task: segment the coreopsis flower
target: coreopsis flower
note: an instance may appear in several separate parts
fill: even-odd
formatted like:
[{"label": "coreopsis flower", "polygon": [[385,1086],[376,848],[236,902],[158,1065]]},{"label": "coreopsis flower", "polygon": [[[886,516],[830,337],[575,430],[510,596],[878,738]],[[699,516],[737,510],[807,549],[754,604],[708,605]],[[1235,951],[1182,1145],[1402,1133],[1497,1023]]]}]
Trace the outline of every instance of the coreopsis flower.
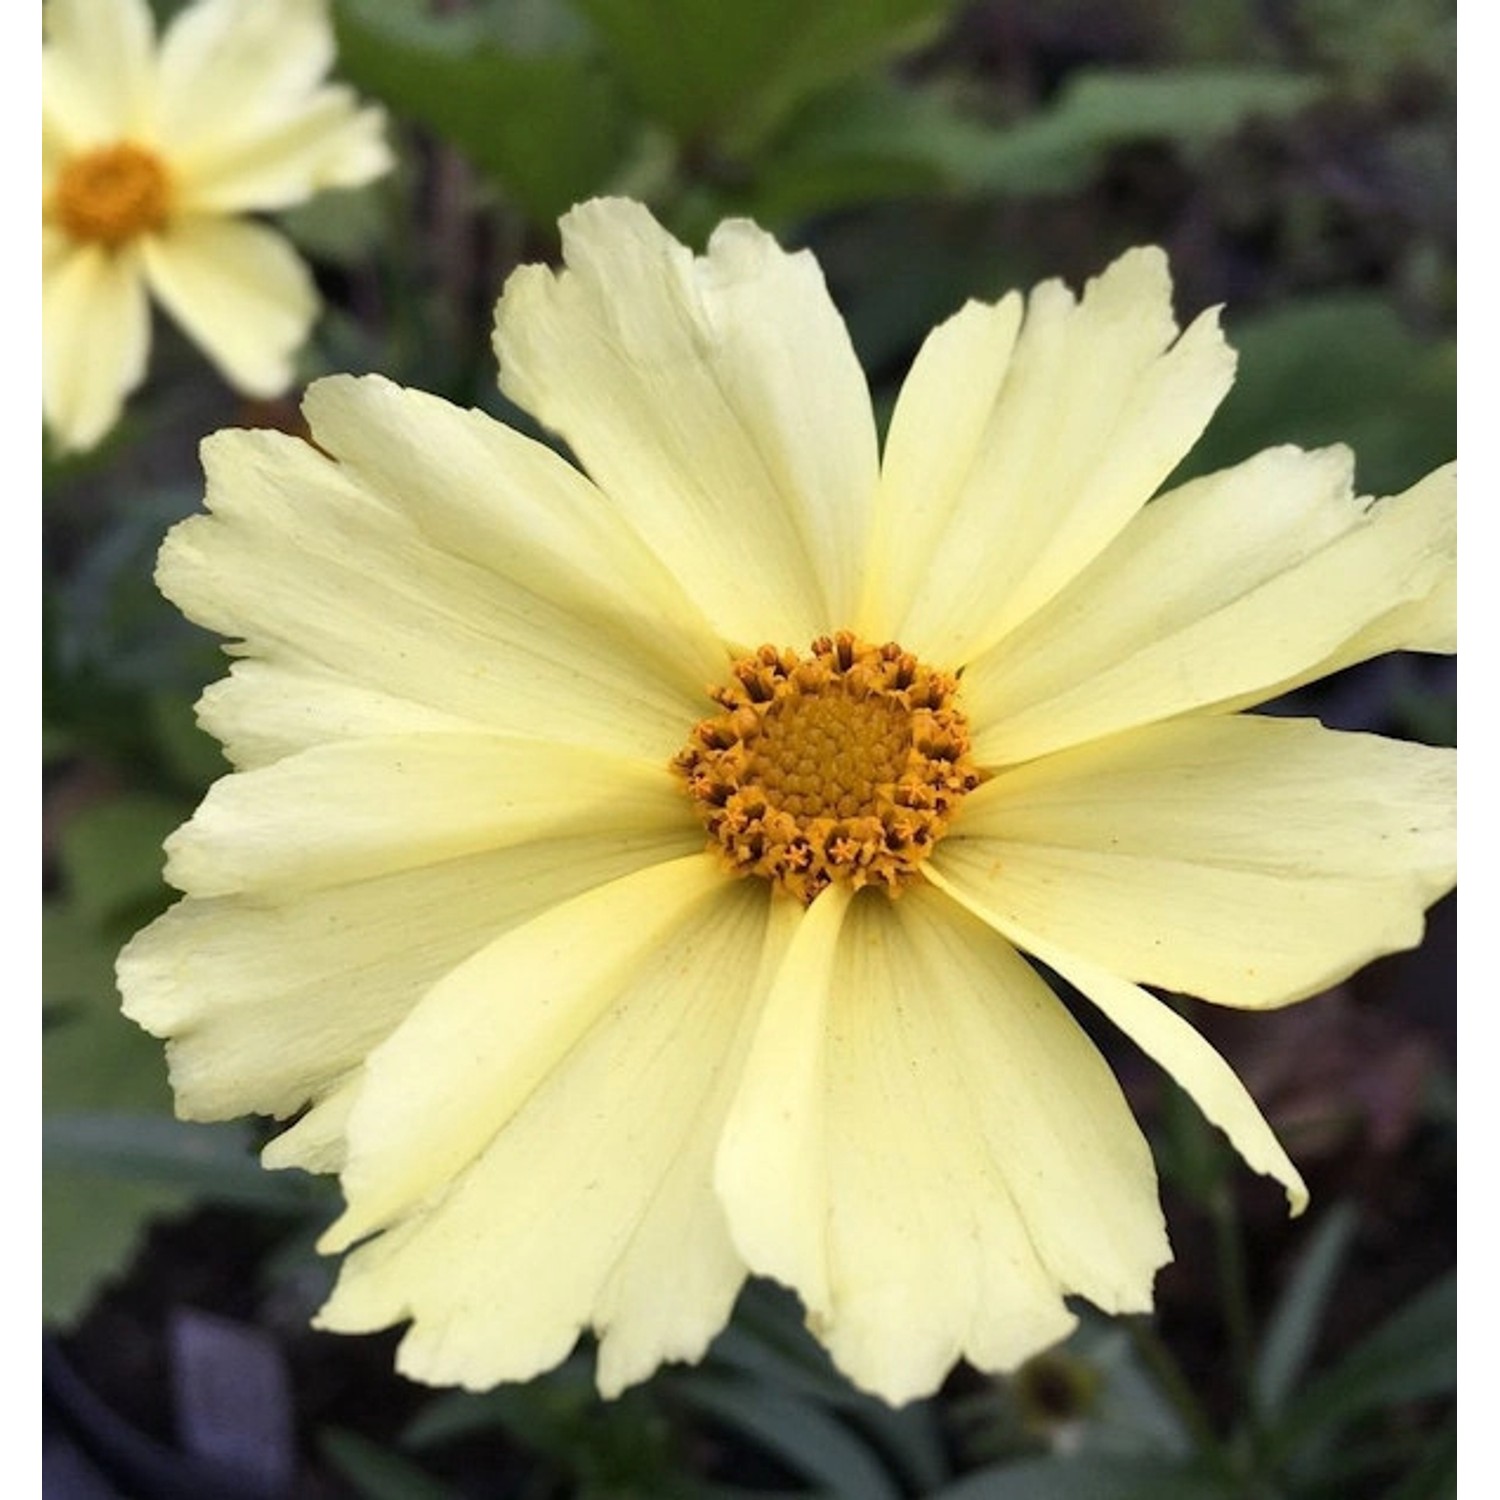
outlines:
[{"label": "coreopsis flower", "polygon": [[79,450],[94,445],[118,419],[126,396],[144,379],[150,340],[149,296],[156,299],[237,390],[259,398],[281,394],[292,381],[292,357],[305,339],[319,306],[312,276],[281,233],[247,216],[301,204],[323,188],[363,185],[390,167],[380,111],[359,106],[348,88],[322,83],[333,61],[334,39],[324,0],[199,0],[177,14],[157,43],[147,0],[45,0],[42,86],[44,420],[62,446]]},{"label": "coreopsis flower", "polygon": [[255,1112],[291,1121],[264,1161],[340,1175],[346,1207],[321,1244],[348,1254],[320,1325],[352,1332],[408,1322],[398,1367],[420,1380],[483,1387],[547,1370],[592,1328],[606,1394],[706,1349],[750,1272],[795,1288],[815,1332],[853,1382],[894,1402],[934,1390],[957,1359],[1007,1370],[1069,1332],[1072,1295],[1113,1313],[1145,1310],[1169,1250],[1150,1151],[1107,1064],[1026,954],[1065,978],[1176,1079],[1254,1168],[1303,1206],[1303,1181],[1227,1062],[1148,984],[1250,1009],[1301,999],[1422,933],[1424,907],[1452,884],[1452,752],[1237,711],[1384,650],[1451,650],[1454,482],[1447,468],[1391,499],[1358,498],[1348,451],[1279,448],[1151,499],[1229,389],[1234,363],[1211,312],[1178,333],[1163,254],[1132,250],[1074,297],[1058,282],[962,310],[930,334],[904,384],[881,456],[865,381],[816,263],[743,221],[723,224],[697,259],[635,203],[596,200],[563,219],[564,269],[520,268],[499,301],[495,340],[504,391],[566,442],[582,468],[489,417],[372,377],[318,381],[304,403],[316,447],[274,432],[223,432],[206,442],[207,506],[164,543],[159,585],[193,619],[232,638],[237,661],[200,710],[235,766],[169,843],[167,875],[187,896],[128,946],[118,968],[128,1015],[165,1038],[180,1112],[204,1120]]}]

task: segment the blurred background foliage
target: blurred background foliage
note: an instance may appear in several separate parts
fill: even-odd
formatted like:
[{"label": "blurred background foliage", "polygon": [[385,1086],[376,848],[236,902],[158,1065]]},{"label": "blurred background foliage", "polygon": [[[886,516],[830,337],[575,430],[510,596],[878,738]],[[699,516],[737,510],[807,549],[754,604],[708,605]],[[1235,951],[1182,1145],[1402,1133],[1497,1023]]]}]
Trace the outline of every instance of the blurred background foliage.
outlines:
[{"label": "blurred background foliage", "polygon": [[[331,1279],[310,1246],[336,1208],[330,1184],[258,1169],[259,1126],[191,1126],[172,1119],[160,1046],[119,1018],[110,967],[121,941],[168,903],[159,845],[225,766],[191,712],[223,657],[155,594],[151,559],[167,526],[199,505],[196,441],[223,424],[298,427],[295,401],[246,405],[216,383],[187,344],[161,328],[149,382],[105,445],[80,459],[44,455],[44,1309],[49,1453],[81,1494],[363,1497],[846,1497],[850,1500],[1197,1500],[1201,1497],[1421,1500],[1454,1492],[1454,1014],[1451,901],[1437,908],[1423,949],[1385,961],[1308,1006],[1251,1019],[1192,1010],[1247,1079],[1311,1181],[1315,1206],[1295,1225],[1174,1090],[1102,1036],[1155,1142],[1178,1260],[1160,1276],[1158,1318],[1095,1323],[1008,1380],[958,1371],[938,1397],[895,1412],[849,1389],[802,1330],[794,1304],[756,1284],[702,1368],[668,1370],[612,1405],[593,1395],[587,1350],[533,1384],[482,1395],[426,1391],[391,1374],[392,1339],[334,1340],[306,1328]],[[597,192],[631,193],[694,243],[725,215],[744,214],[819,255],[885,412],[924,331],[963,302],[1060,274],[1077,284],[1133,242],[1161,242],[1173,258],[1181,319],[1222,301],[1240,380],[1183,473],[1218,467],[1275,442],[1350,442],[1368,492],[1400,489],[1455,452],[1455,15],[1447,0],[764,0],[333,0],[344,76],[388,108],[402,165],[387,181],[288,213],[283,223],[314,264],[328,304],[299,373],[370,369],[531,427],[497,392],[489,343],[491,306],[511,267],[556,255],[556,214]],[[1306,691],[1290,706],[1338,724],[1451,744],[1456,723],[1449,665],[1392,657]]]}]

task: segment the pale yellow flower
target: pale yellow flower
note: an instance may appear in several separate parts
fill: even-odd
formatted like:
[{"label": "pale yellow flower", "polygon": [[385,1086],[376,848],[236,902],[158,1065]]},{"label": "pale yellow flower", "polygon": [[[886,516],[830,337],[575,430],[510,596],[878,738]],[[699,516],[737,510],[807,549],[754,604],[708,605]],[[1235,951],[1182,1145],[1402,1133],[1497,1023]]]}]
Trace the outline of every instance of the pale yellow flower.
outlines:
[{"label": "pale yellow flower", "polygon": [[380,111],[359,107],[348,88],[323,83],[335,51],[325,0],[199,0],[176,15],[157,44],[147,0],[46,0],[42,74],[44,420],[63,447],[90,448],[116,423],[127,395],[144,379],[150,338],[149,296],[156,299],[237,390],[260,398],[281,393],[292,383],[293,360],[318,310],[318,296],[308,270],[282,234],[246,216],[301,204],[323,188],[363,185],[390,167]]},{"label": "pale yellow flower", "polygon": [[605,1393],[705,1350],[750,1272],[790,1285],[841,1370],[893,1402],[932,1391],[957,1359],[1006,1370],[1069,1332],[1073,1294],[1113,1313],[1145,1310],[1168,1249],[1150,1152],[1107,1065],[1022,952],[1062,974],[1179,1082],[1247,1159],[1302,1206],[1304,1184],[1228,1064],[1147,983],[1253,1009],[1309,996],[1378,954],[1418,942],[1425,906],[1452,884],[1452,752],[1234,711],[1381,651],[1451,649],[1454,505],[1451,468],[1386,501],[1356,498],[1347,451],[1279,448],[1148,501],[1200,433],[1234,370],[1212,313],[1178,334],[1163,254],[1132,250],[1074,298],[1059,282],[962,310],[928,337],[903,387],[881,458],[865,382],[816,264],[743,221],[723,224],[697,259],[634,203],[598,200],[564,218],[565,271],[517,270],[496,313],[502,387],[570,446],[585,471],[488,417],[371,377],[319,381],[304,403],[317,448],[271,432],[221,432],[205,445],[210,514],[185,521],[163,546],[159,584],[197,622],[234,638],[237,663],[200,706],[235,766],[169,843],[168,879],[188,894],[121,956],[126,1012],[167,1039],[179,1109],[189,1117],[295,1116],[264,1159],[341,1175],[347,1207],[322,1244],[348,1254],[321,1326],[355,1332],[410,1320],[398,1366],[420,1380],[482,1387],[547,1370],[591,1327]]}]

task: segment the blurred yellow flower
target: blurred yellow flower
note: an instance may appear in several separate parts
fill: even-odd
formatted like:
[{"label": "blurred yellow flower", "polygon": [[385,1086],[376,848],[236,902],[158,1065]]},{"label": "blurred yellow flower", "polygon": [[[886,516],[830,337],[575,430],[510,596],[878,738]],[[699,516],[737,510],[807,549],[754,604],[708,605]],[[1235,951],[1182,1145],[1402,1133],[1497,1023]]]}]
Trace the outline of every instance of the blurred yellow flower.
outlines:
[{"label": "blurred yellow flower", "polygon": [[144,378],[149,344],[148,289],[236,389],[253,396],[278,395],[292,383],[292,357],[307,335],[319,304],[311,275],[283,236],[246,215],[298,205],[323,188],[362,185],[391,165],[379,110],[358,107],[350,90],[321,82],[333,62],[334,40],[324,0],[199,0],[175,16],[157,45],[147,0],[46,0],[42,93],[44,420],[63,447],[93,446],[118,419],[126,397]]},{"label": "blurred yellow flower", "polygon": [[188,894],[121,956],[126,1013],[167,1039],[179,1109],[190,1118],[296,1117],[264,1159],[341,1175],[347,1207],[322,1244],[348,1254],[321,1326],[355,1332],[410,1320],[398,1366],[421,1380],[481,1387],[548,1369],[591,1327],[607,1394],[706,1348],[750,1272],[790,1285],[841,1370],[892,1402],[931,1392],[958,1358],[1007,1370],[1069,1332],[1074,1294],[1113,1312],[1146,1310],[1168,1247],[1149,1150],[1106,1063],[1023,952],[1070,981],[1179,1082],[1253,1166],[1305,1202],[1299,1175],[1226,1062],[1145,983],[1250,1008],[1283,1005],[1421,937],[1424,907],[1453,883],[1452,752],[1234,711],[1388,649],[1451,650],[1455,484],[1449,467],[1391,500],[1357,499],[1348,451],[1278,448],[1152,499],[1230,386],[1234,361],[1210,312],[1179,334],[1162,253],[1130,251],[1074,298],[1059,282],[964,309],[930,334],[904,384],[881,458],[866,384],[816,263],[743,221],[723,224],[697,259],[635,203],[595,200],[563,219],[565,270],[518,269],[496,312],[502,386],[576,453],[584,471],[485,415],[370,377],[318,381],[304,403],[317,448],[274,432],[221,432],[205,446],[209,513],[179,525],[161,552],[159,585],[193,620],[236,639],[233,671],[205,694],[200,714],[236,766],[169,843],[168,879]]}]

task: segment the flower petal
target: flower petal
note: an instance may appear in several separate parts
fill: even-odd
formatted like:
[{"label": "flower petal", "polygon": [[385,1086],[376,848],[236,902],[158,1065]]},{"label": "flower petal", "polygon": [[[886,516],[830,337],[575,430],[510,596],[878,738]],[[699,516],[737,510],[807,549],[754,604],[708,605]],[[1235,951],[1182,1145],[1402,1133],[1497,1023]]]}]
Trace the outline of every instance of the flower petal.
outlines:
[{"label": "flower petal", "polygon": [[874,427],[865,380],[815,261],[806,252],[789,255],[747,221],[729,221],[713,234],[706,257],[696,259],[636,204],[598,199],[571,211],[561,222],[566,269],[559,274],[531,265],[514,272],[497,309],[495,343],[505,392],[566,440],[596,483],[610,495],[726,639],[740,648],[761,644],[769,627],[784,632],[777,644],[798,645],[853,618],[878,467]]},{"label": "flower petal", "polygon": [[[292,685],[308,703],[308,738],[332,738],[345,718],[399,721],[409,703],[476,726],[668,759],[704,708],[700,658],[685,652],[674,681],[665,680],[650,638],[627,629],[624,608],[584,613],[569,607],[586,585],[556,562],[513,581],[515,558],[527,564],[553,535],[571,543],[585,570],[598,570],[598,545],[586,529],[563,526],[574,498],[554,483],[544,464],[505,460],[503,443],[486,450],[495,461],[490,494],[479,492],[478,457],[451,432],[456,466],[433,447],[424,496],[447,486],[463,502],[424,520],[444,541],[492,561],[513,543],[513,562],[500,573],[436,544],[413,515],[354,481],[347,469],[298,439],[271,432],[224,432],[202,445],[210,513],[175,527],[163,547],[157,574],[161,590],[199,624],[246,641],[244,650],[288,673],[288,678],[245,673],[211,691],[210,712],[216,734],[259,744],[265,689]],[[556,531],[547,534],[530,510],[555,505]],[[642,578],[622,547],[619,566],[627,581]],[[556,603],[527,585],[558,588],[564,602]],[[322,695],[319,677],[346,685]],[[672,621],[667,615],[656,634],[669,640]],[[657,605],[665,596],[650,593],[641,608]]]},{"label": "flower petal", "polygon": [[968,308],[930,335],[898,404],[885,456],[878,510],[883,593],[896,639],[928,659],[963,664],[994,644],[1056,594],[1110,543],[1195,442],[1232,381],[1234,358],[1209,311],[1178,338],[1165,257],[1155,248],[1130,251],[1089,284],[1079,304],[1058,281],[1034,289],[1017,338],[1013,303]]},{"label": "flower petal", "polygon": [[670,835],[693,824],[683,792],[666,765],[528,739],[454,732],[323,744],[258,769],[226,776],[214,784],[190,820],[167,839],[166,879],[189,894],[204,897],[256,892],[277,898],[567,833]]},{"label": "flower petal", "polygon": [[113,254],[93,245],[59,253],[55,237],[52,243],[52,263],[44,273],[42,303],[44,360],[43,405],[45,421],[64,448],[85,449],[94,446],[118,421],[126,397],[144,379],[150,342],[150,313],[138,257],[128,250]]},{"label": "flower petal", "polygon": [[[1286,1191],[1290,1213],[1300,1216],[1309,1201],[1305,1183],[1234,1070],[1184,1018],[1146,991],[1058,949],[1020,928],[1011,925],[1004,935],[1041,960],[1089,998],[1117,1026],[1169,1074],[1194,1101],[1210,1122],[1222,1130],[1250,1168],[1279,1182]],[[934,875],[939,887],[962,900],[955,889]]]},{"label": "flower petal", "polygon": [[727,653],[675,580],[605,496],[555,452],[487,416],[375,377],[333,377],[310,386],[303,408],[318,443],[362,486],[411,516],[436,546],[557,603],[575,615],[600,621],[598,628],[629,635],[631,653],[706,707],[703,686],[724,673]]},{"label": "flower petal", "polygon": [[1424,908],[1453,885],[1454,757],[1448,750],[1325,729],[1313,722],[1237,716],[1191,718],[1143,729],[1051,756],[996,776],[972,793],[931,861],[950,889],[1004,933],[1025,930],[1060,950],[1128,979],[1239,1006],[1275,1006],[1322,990],[1379,954],[1413,946],[1422,938]]},{"label": "flower petal", "polygon": [[410,1215],[350,1256],[319,1325],[361,1331],[411,1317],[397,1366],[416,1379],[478,1387],[529,1377],[561,1360],[584,1325],[600,1332],[599,1385],[612,1395],[668,1358],[697,1358],[726,1320],[744,1274],[710,1187],[711,1153],[748,1033],[770,903],[762,887],[726,880],[715,859],[703,854],[630,877],[547,914],[482,953],[432,991],[404,1025],[372,1058],[350,1124],[349,1211],[325,1240],[325,1249],[410,1204]]},{"label": "flower petal", "polygon": [[329,1091],[399,1024],[428,987],[498,935],[552,905],[632,871],[702,846],[696,828],[673,837],[589,832],[549,838],[312,891],[182,901],[134,938],[119,958],[118,975],[127,1016],[166,1039],[177,1110],[189,1119],[221,1119],[252,1112],[283,1117]]},{"label": "flower petal", "polygon": [[307,102],[287,108],[278,118],[241,137],[213,142],[196,141],[175,151],[173,162],[181,211],[200,214],[274,210],[301,203],[323,189],[356,187],[388,171],[394,160],[384,138],[385,116],[378,108],[360,108],[353,92],[340,86],[318,90]]},{"label": "flower petal", "polygon": [[300,105],[328,72],[335,58],[335,41],[325,0],[198,0],[179,11],[163,34],[159,63],[160,123],[164,141],[189,145],[243,134],[283,117],[289,106]]},{"label": "flower petal", "polygon": [[163,233],[146,237],[141,244],[151,289],[188,336],[196,342],[231,385],[249,395],[268,397],[283,393],[293,382],[293,357],[305,341],[320,305],[310,272],[282,235],[260,224],[214,216],[182,216],[174,219]]},{"label": "flower petal", "polygon": [[42,70],[43,112],[48,124],[73,150],[150,132],[155,30],[151,11],[144,0],[122,0],[102,6],[95,0],[47,0],[42,13],[45,31]]},{"label": "flower petal", "polygon": [[1451,600],[1456,554],[1456,510],[1452,468],[1437,471],[1401,496],[1373,503],[1354,496],[1351,457],[1343,448],[1311,453],[1278,447],[1229,470],[1189,483],[1151,504],[1100,559],[1047,607],[965,671],[963,691],[979,761],[992,766],[1020,762],[1070,745],[1201,707],[1243,707],[1380,651],[1403,645],[1424,646],[1441,639],[1438,616]]},{"label": "flower petal", "polygon": [[[1063,1299],[1076,1292],[1113,1311],[1147,1308],[1154,1272],[1168,1257],[1150,1154],[1106,1065],[1043,982],[1003,941],[942,894],[919,887],[896,901],[855,899],[841,927],[833,909],[818,939],[799,937],[771,993],[720,1152],[717,1179],[736,1243],[752,1269],[791,1280],[808,1304],[812,1324],[845,1374],[893,1403],[932,1392],[960,1356],[986,1369],[1009,1369],[1066,1334],[1075,1322]],[[817,1080],[786,1090],[791,1122],[778,1124],[769,1104],[780,1070],[793,1061]],[[776,1166],[798,1184],[791,1192],[776,1192]]]}]

